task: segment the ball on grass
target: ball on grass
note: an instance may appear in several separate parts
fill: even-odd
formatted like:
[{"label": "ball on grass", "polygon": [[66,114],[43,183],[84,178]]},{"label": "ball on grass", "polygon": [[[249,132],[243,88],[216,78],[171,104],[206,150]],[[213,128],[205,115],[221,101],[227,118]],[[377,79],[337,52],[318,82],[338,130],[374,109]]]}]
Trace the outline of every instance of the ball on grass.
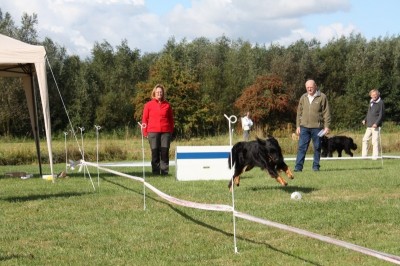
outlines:
[{"label": "ball on grass", "polygon": [[291,195],[291,199],[294,200],[301,200],[302,198],[302,196],[300,192],[295,191],[295,193],[294,191]]}]

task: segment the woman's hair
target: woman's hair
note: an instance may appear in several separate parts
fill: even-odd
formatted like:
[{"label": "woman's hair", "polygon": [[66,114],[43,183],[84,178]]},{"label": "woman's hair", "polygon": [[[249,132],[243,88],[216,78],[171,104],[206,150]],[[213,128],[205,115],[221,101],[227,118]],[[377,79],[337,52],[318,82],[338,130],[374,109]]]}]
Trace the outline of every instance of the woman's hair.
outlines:
[{"label": "woman's hair", "polygon": [[157,88],[161,88],[163,93],[162,100],[165,100],[166,95],[164,86],[160,84],[156,84],[151,93],[151,97],[153,100],[156,96],[155,93]]},{"label": "woman's hair", "polygon": [[380,96],[380,92],[376,89],[373,89],[369,92],[369,96],[373,95],[371,94],[375,92],[376,94],[377,92],[378,98]]}]

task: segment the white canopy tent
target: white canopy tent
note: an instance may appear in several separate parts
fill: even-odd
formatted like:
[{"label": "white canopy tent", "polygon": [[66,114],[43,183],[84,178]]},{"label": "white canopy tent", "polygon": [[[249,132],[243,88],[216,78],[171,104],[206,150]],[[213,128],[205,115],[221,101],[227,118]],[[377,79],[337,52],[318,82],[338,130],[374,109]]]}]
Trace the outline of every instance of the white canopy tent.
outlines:
[{"label": "white canopy tent", "polygon": [[44,121],[51,173],[53,176],[53,159],[52,154],[51,131],[50,113],[47,82],[46,75],[46,52],[43,46],[31,45],[9,37],[4,35],[0,34],[0,77],[18,77],[22,78],[24,91],[26,96],[30,118],[35,140],[39,163],[40,175],[43,176],[42,169],[40,152],[39,137],[38,120],[35,97],[34,82],[34,75],[36,76],[38,83],[43,111]]}]

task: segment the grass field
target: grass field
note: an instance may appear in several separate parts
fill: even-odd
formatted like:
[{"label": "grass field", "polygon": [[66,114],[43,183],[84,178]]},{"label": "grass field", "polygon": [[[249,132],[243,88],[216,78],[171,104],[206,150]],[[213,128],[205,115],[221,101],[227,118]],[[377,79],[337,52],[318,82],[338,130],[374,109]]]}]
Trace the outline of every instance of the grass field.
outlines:
[{"label": "grass field", "polygon": [[[143,204],[143,184],[127,178],[100,172],[98,188],[96,168],[89,168],[96,190],[94,191],[87,173],[69,172],[69,178],[59,179],[54,183],[37,177],[37,165],[24,166],[0,166],[1,177],[5,172],[22,171],[34,173],[35,177],[25,180],[17,178],[0,178],[0,264],[5,265],[391,265],[385,261],[300,235],[236,218],[236,230],[238,253],[234,252],[232,213],[206,211],[171,205],[146,188],[146,210]],[[311,172],[311,161],[306,161],[304,170],[291,180],[288,187],[282,187],[258,168],[244,174],[240,186],[235,188],[235,210],[258,217],[299,228],[376,250],[400,256],[400,228],[399,224],[400,196],[399,161],[385,158],[383,165],[381,161],[359,160],[321,161],[321,172]],[[174,174],[164,177],[149,176],[147,168],[146,181],[171,196],[189,201],[231,205],[232,201],[227,186],[228,181],[176,181]],[[141,168],[119,168],[115,170],[142,177]],[[290,200],[290,194],[294,191],[302,192],[303,199],[299,201]],[[57,173],[65,168],[65,164],[56,164]],[[293,161],[288,161],[289,166],[293,167]]]}]

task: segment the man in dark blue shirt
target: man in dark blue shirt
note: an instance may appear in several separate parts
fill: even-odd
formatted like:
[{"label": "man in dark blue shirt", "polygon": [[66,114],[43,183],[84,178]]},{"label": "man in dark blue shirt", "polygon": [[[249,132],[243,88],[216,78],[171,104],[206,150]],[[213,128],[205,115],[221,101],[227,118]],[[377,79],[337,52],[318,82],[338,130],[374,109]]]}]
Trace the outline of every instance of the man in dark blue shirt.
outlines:
[{"label": "man in dark blue shirt", "polygon": [[380,92],[376,89],[372,89],[369,94],[371,98],[369,105],[367,114],[365,118],[362,122],[367,128],[364,136],[362,142],[362,157],[367,157],[368,149],[368,142],[371,138],[372,146],[372,159],[377,159],[379,155],[379,140],[380,128],[382,125],[384,114],[384,103],[380,96]]}]

